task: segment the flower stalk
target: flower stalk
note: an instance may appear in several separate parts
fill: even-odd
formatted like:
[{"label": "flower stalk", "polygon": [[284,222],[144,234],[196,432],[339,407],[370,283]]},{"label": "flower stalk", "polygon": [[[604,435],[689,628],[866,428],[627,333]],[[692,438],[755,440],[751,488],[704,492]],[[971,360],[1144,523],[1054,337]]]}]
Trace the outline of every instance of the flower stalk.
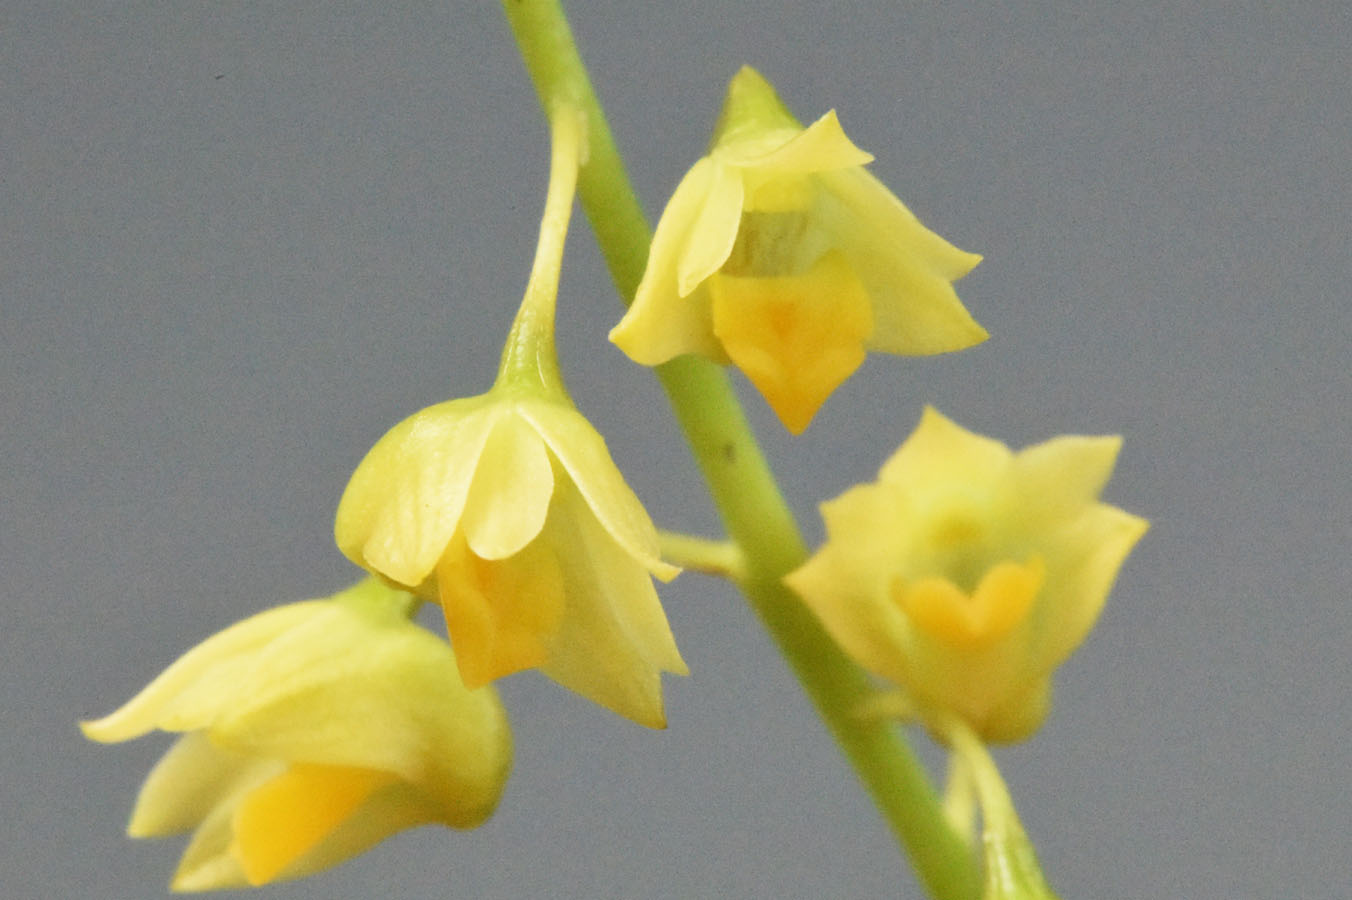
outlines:
[{"label": "flower stalk", "polygon": [[[737,583],[776,643],[902,846],[910,853],[922,881],[934,896],[948,900],[971,900],[980,892],[976,862],[964,840],[948,825],[935,792],[914,753],[890,723],[857,718],[852,712],[873,691],[867,676],[839,650],[814,617],[781,580],[807,558],[805,543],[724,372],[711,362],[686,355],[655,369],[705,478],[731,540],[739,549],[746,568]],[[573,103],[586,116],[589,156],[578,177],[581,199],[621,299],[630,304],[642,276],[651,236],[558,0],[504,0],[504,10],[545,111],[561,101]]]},{"label": "flower stalk", "polygon": [[502,355],[497,381],[499,385],[525,381],[542,386],[549,393],[566,396],[555,347],[555,312],[565,243],[575,197],[578,169],[586,154],[586,119],[571,103],[560,98],[548,111],[551,134],[551,161],[548,187],[535,256],[523,299],[512,325]]}]

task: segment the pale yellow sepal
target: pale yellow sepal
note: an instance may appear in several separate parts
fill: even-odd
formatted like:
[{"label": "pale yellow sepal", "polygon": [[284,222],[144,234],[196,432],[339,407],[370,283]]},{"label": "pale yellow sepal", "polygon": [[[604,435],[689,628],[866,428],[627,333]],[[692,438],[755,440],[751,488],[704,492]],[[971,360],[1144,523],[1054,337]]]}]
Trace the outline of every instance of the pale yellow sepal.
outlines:
[{"label": "pale yellow sepal", "polygon": [[[807,329],[801,342],[765,342],[749,363],[744,345],[717,326],[720,318],[738,323],[737,336],[774,330],[773,312],[787,304],[816,307],[854,323],[868,322],[851,340],[851,358],[868,350],[911,355],[947,352],[971,346],[987,337],[959,300],[951,284],[981,261],[930,231],[884,186],[863,168],[873,157],[850,142],[832,110],[805,129],[789,114],[767,81],[747,66],[733,78],[709,154],[697,162],[680,182],[657,225],[644,275],[630,309],[610,333],[611,340],[636,362],[653,366],[687,352],[739,367],[755,383],[790,430],[801,431],[834,388],[857,367],[813,360],[839,356],[841,343],[832,328]],[[836,372],[830,380],[811,376],[798,383],[764,377],[767,370],[784,372],[822,367]],[[754,302],[788,291],[784,303]],[[832,278],[819,277],[827,257]],[[740,297],[745,310],[731,309]],[[858,304],[868,307],[862,320]]]},{"label": "pale yellow sepal", "polygon": [[88,738],[105,742],[128,740],[155,729],[184,733],[146,778],[127,829],[133,837],[162,836],[190,830],[194,833],[172,883],[175,890],[191,891],[255,885],[304,876],[339,863],[404,828],[434,823],[465,829],[481,823],[493,812],[511,767],[511,738],[505,714],[492,688],[471,691],[463,686],[449,645],[407,619],[414,598],[369,579],[333,597],[277,607],[240,622],[190,650],[123,707],[102,719],[81,724]]},{"label": "pale yellow sepal", "polygon": [[957,716],[985,740],[1018,740],[1036,730],[1049,708],[1052,671],[1080,644],[1097,618],[1122,562],[1148,527],[1145,521],[1097,499],[1112,470],[1121,440],[1116,437],[1060,437],[1013,454],[1005,445],[963,429],[929,408],[914,433],[881,468],[878,481],[853,488],[821,506],[829,538],[815,555],[786,579],[845,650],[867,668],[908,692],[919,707]]},{"label": "pale yellow sepal", "polygon": [[613,462],[601,436],[566,399],[509,388],[424,409],[394,428],[374,446],[353,475],[337,511],[335,534],[339,548],[357,564],[411,590],[440,598],[465,682],[475,686],[522,669],[537,668],[564,685],[625,716],[653,728],[664,725],[659,672],[687,673],[649,576],[669,580],[680,570],[660,560],[655,527]]}]

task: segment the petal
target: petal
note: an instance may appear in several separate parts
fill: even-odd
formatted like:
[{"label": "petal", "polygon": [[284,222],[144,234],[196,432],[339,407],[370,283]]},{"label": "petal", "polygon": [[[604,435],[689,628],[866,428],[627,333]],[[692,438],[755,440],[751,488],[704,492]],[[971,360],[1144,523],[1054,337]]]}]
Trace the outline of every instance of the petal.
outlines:
[{"label": "petal", "polygon": [[1096,500],[1111,476],[1122,442],[1119,436],[1088,437],[1084,436],[1061,436],[1020,451],[1014,458],[1011,476],[1014,482],[1011,504],[1024,528],[1032,521],[1049,522],[1076,514]]},{"label": "petal", "polygon": [[916,496],[925,496],[938,488],[943,489],[954,485],[965,486],[974,492],[985,489],[1008,471],[1013,455],[1006,445],[963,428],[927,405],[915,430],[881,468],[879,474],[880,480],[891,483]]},{"label": "petal", "polygon": [[1048,537],[1049,584],[1045,595],[1033,611],[1039,622],[1037,643],[1030,649],[1028,668],[1034,674],[1049,671],[1064,660],[1082,641],[1097,620],[1121,566],[1132,549],[1149,528],[1147,520],[1106,504],[1096,504]]},{"label": "petal", "polygon": [[[434,811],[428,804],[426,796],[403,784],[395,784],[376,792],[353,814],[328,833],[325,838],[274,876],[273,881],[284,881],[308,876],[324,870],[362,853],[398,831],[436,820]],[[172,884],[173,891],[186,892],[249,887],[250,883],[237,854],[234,807],[224,807],[215,811],[194,836],[183,856]]]},{"label": "petal", "polygon": [[520,404],[519,414],[531,424],[553,453],[604,529],[620,547],[656,577],[667,582],[679,573],[679,568],[661,561],[655,527],[638,498],[629,487],[613,461],[602,437],[576,409],[552,403],[535,402]]},{"label": "petal", "polygon": [[711,281],[715,332],[733,362],[754,383],[790,432],[802,433],[827,397],[865,360],[864,342],[873,330],[869,299],[842,256],[834,251],[823,256],[805,274],[793,276],[747,278],[717,275]]},{"label": "petal", "polygon": [[536,541],[511,558],[487,561],[470,552],[458,534],[438,567],[439,596],[462,678],[467,686],[474,689],[512,673],[541,665],[548,656],[547,642],[557,630],[564,613],[565,594],[562,576],[553,553],[547,550],[543,540]]},{"label": "petal", "polygon": [[554,487],[551,463],[543,443],[531,425],[516,415],[503,415],[498,417],[481,450],[473,476],[472,485],[461,514],[461,530],[471,550],[483,559],[499,559],[513,555],[537,536],[544,522]]},{"label": "petal", "polygon": [[268,883],[322,843],[341,825],[354,816],[376,791],[391,784],[394,777],[390,773],[357,767],[330,766],[296,763],[248,792],[235,809],[231,852],[239,862],[249,883],[256,886]]},{"label": "petal", "polygon": [[542,672],[566,687],[638,723],[658,729],[665,726],[659,671],[688,674],[647,571],[602,527],[583,498],[571,489],[561,489],[557,510],[542,535],[555,552],[562,571],[567,597],[566,615],[550,646],[549,659],[540,667]]},{"label": "petal", "polygon": [[135,838],[158,837],[179,833],[197,827],[219,806],[228,805],[234,797],[279,770],[282,763],[236,754],[214,745],[203,732],[193,731],[179,738],[152,769],[140,789],[128,826],[128,835]]},{"label": "petal", "polygon": [[908,684],[905,657],[908,628],[903,613],[890,597],[889,586],[895,549],[893,541],[904,533],[904,508],[897,501],[895,489],[887,485],[860,485],[821,505],[829,536],[827,542],[806,563],[785,577],[785,583],[801,597],[837,643],[869,670],[902,685]]},{"label": "petal", "polygon": [[[278,876],[278,880],[302,878],[330,868],[366,851],[397,832],[440,820],[434,807],[429,805],[427,796],[410,786],[396,783],[377,791],[352,815],[338,825],[307,853],[297,859]],[[482,823],[482,818],[468,824],[442,822],[455,827],[468,827]]]},{"label": "petal", "polygon": [[175,892],[193,892],[248,887],[248,881],[240,864],[231,852],[233,809],[230,805],[216,807],[193,835],[171,880],[171,890]]},{"label": "petal", "polygon": [[772,174],[805,174],[861,166],[873,161],[873,155],[857,147],[843,131],[835,111],[831,110],[798,134],[768,152],[752,157],[735,156],[735,148],[729,148],[730,155],[738,164],[754,170],[758,176]]},{"label": "petal", "polygon": [[338,506],[334,535],[341,551],[359,565],[415,589],[428,577],[457,527],[479,459],[497,421],[505,412],[490,394],[431,406],[401,422],[375,444],[353,475]]},{"label": "petal", "polygon": [[116,742],[131,739],[157,728],[182,731],[201,727],[234,702],[242,679],[252,666],[252,656],[291,629],[315,616],[323,607],[322,601],[308,601],[274,608],[255,615],[218,633],[187,652],[117,711],[100,720],[80,723],[84,734],[93,741]]},{"label": "petal", "polygon": [[716,166],[709,158],[698,161],[683,178],[673,194],[657,225],[644,274],[631,306],[609,335],[610,340],[633,360],[643,365],[656,365],[682,354],[693,353],[722,362],[722,352],[712,333],[708,299],[701,290],[684,297],[677,289],[677,276],[691,231],[714,186]]},{"label": "petal", "polygon": [[988,336],[959,300],[951,282],[970,271],[982,257],[960,250],[927,228],[878,180],[861,168],[853,168],[814,175],[819,185],[813,215],[834,237],[833,243],[849,256],[851,263],[874,302],[875,329],[869,348],[892,353],[916,355],[953,351],[981,342]]},{"label": "petal", "polygon": [[676,268],[678,295],[686,298],[707,278],[720,268],[727,259],[734,245],[741,219],[743,200],[742,174],[734,168],[714,163],[711,184],[686,240]]}]

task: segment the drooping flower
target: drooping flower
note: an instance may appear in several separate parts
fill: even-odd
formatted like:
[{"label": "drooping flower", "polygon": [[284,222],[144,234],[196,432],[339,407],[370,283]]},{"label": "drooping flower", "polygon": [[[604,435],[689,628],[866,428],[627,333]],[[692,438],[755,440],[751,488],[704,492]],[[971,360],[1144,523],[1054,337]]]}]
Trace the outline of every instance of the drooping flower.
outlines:
[{"label": "drooping flower", "polygon": [[121,742],[158,729],[183,734],[147,776],[127,828],[133,838],[194,832],[172,881],[174,891],[195,891],[258,885],[310,875],[357,855],[399,830],[434,822],[461,829],[480,825],[494,810],[511,768],[511,738],[506,716],[492,687],[471,691],[462,684],[448,643],[408,620],[415,598],[369,579],[330,598],[278,606],[233,625],[187,652],[120,709],[100,720],[81,723],[85,735],[99,742]]},{"label": "drooping flower", "polygon": [[1111,474],[1120,445],[1119,437],[1062,436],[1013,454],[1005,445],[966,430],[928,408],[915,432],[881,468],[877,482],[857,486],[821,506],[829,539],[817,553],[787,579],[839,644],[869,670],[897,684],[919,707],[957,716],[984,740],[1018,740],[1034,731],[1047,712],[1052,671],[1079,645],[1097,618],[1121,564],[1148,526],[1145,520],[1097,500]]},{"label": "drooping flower", "polygon": [[435,584],[464,679],[472,687],[525,668],[537,668],[566,687],[642,724],[660,728],[664,722],[659,671],[687,673],[649,575],[670,579],[678,570],[659,560],[655,528],[607,453],[603,439],[573,406],[548,397],[496,389],[484,395],[440,404],[419,412],[384,435],[358,467],[340,503],[336,527],[337,544],[353,561],[395,582],[425,592]]},{"label": "drooping flower", "polygon": [[864,165],[874,158],[847,139],[833,110],[803,129],[760,74],[746,66],[732,80],[709,155],[698,161],[679,183],[656,228],[645,273],[630,309],[611,333],[611,340],[636,362],[653,366],[687,352],[738,366],[758,388],[787,428],[795,434],[805,429],[826,397],[862,363],[868,350],[907,355],[933,354],[966,348],[988,337],[959,301],[951,284],[981,261],[928,230]]},{"label": "drooping flower", "polygon": [[537,668],[563,685],[650,728],[665,725],[659,672],[687,673],[649,576],[670,580],[679,570],[660,560],[655,527],[609,455],[603,439],[574,406],[563,385],[554,346],[554,306],[580,141],[574,117],[556,112],[554,158],[539,248],[525,298],[505,347],[497,381],[487,394],[436,404],[408,418],[380,439],[355,471],[336,512],[335,536],[340,549],[357,564],[411,590],[429,594],[435,586],[465,682],[473,687],[522,669]]}]

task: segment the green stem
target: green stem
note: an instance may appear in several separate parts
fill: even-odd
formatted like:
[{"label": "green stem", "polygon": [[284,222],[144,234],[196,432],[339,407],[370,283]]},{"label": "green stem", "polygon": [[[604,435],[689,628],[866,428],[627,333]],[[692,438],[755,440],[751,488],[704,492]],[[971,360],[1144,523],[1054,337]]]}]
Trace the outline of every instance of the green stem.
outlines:
[{"label": "green stem", "polygon": [[960,758],[972,781],[982,813],[985,881],[983,896],[994,898],[1021,898],[1025,900],[1057,900],[1044,877],[1033,846],[1020,822],[1007,786],[987,748],[963,721],[951,714],[931,718],[929,724],[951,747],[955,755]]},{"label": "green stem", "polygon": [[735,543],[725,540],[714,540],[681,533],[659,530],[658,538],[661,554],[664,560],[685,569],[723,577],[736,581],[745,577],[745,568],[740,549]]},{"label": "green stem", "polygon": [[551,130],[551,164],[545,207],[542,217],[536,252],[524,296],[505,343],[495,387],[511,386],[524,382],[556,396],[567,396],[558,365],[555,338],[555,309],[565,244],[575,197],[580,162],[585,150],[585,121],[579,111],[565,100],[561,99],[546,110]]},{"label": "green stem", "polygon": [[[914,752],[890,723],[855,716],[853,712],[873,691],[867,676],[840,650],[798,598],[782,584],[783,576],[806,560],[806,546],[724,372],[710,362],[687,355],[660,366],[656,371],[690,444],[732,541],[739,547],[745,567],[739,586],[768,630],[902,846],[909,851],[922,880],[933,895],[944,900],[972,900],[980,891],[975,861],[964,841],[948,826],[936,794]],[[575,104],[586,115],[589,157],[579,176],[580,197],[619,293],[626,303],[631,302],[645,267],[650,233],[558,0],[503,0],[505,12],[546,112],[560,99]]]}]

